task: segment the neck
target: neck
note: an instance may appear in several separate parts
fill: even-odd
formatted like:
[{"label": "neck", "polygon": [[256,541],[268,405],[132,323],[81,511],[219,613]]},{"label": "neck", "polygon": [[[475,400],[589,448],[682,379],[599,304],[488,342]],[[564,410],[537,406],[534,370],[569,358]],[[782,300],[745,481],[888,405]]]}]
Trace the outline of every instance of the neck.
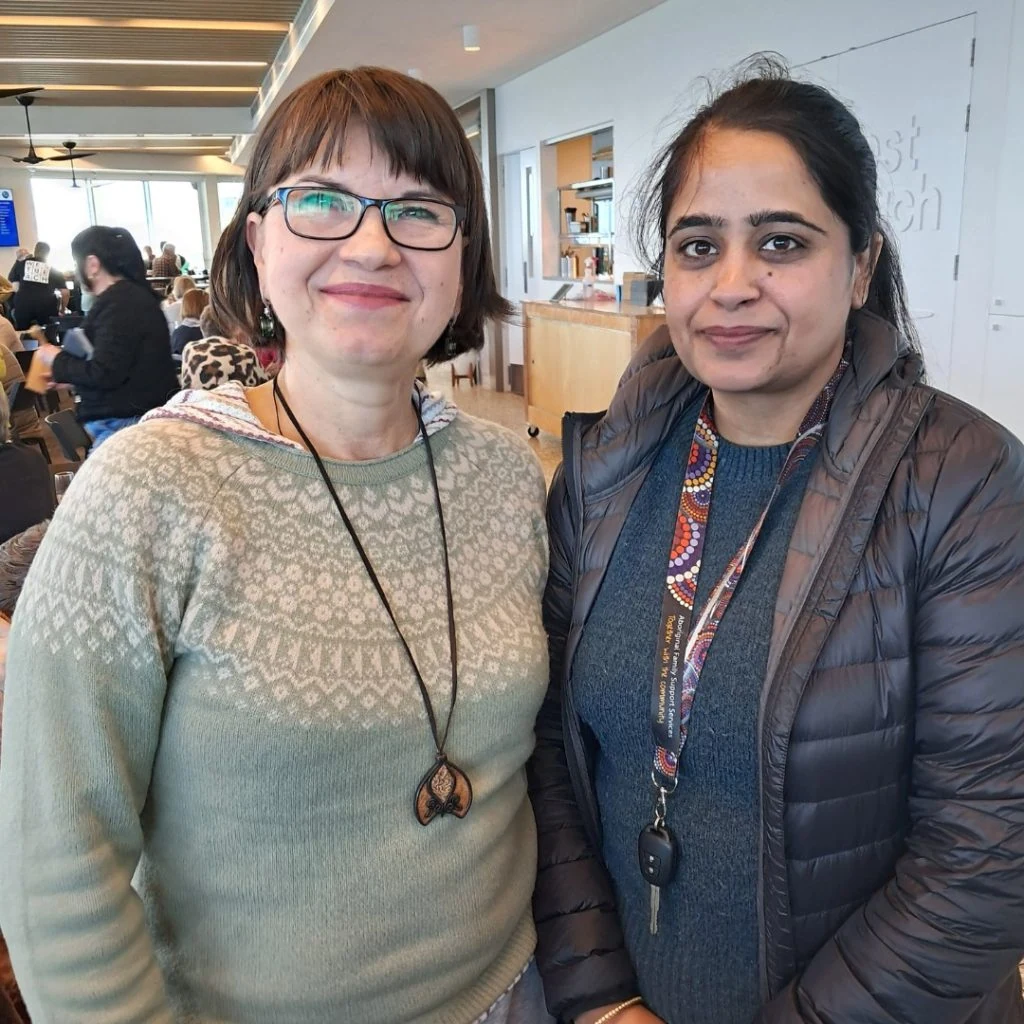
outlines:
[{"label": "neck", "polygon": [[[397,374],[371,378],[336,378],[305,362],[299,354],[289,356],[277,379],[280,390],[303,430],[321,457],[342,461],[361,461],[385,457],[410,445],[418,434],[418,422],[411,400],[414,374]],[[270,406],[253,409],[267,428],[301,444],[301,438],[283,407],[276,408],[272,382],[254,390],[262,393],[266,388]]]},{"label": "neck", "polygon": [[772,392],[726,392],[712,390],[715,424],[721,436],[733,444],[755,447],[780,445],[794,441],[811,406],[835,371],[840,357],[838,353],[834,361],[829,360],[817,371],[791,388]]},{"label": "neck", "polygon": [[100,271],[95,277],[91,283],[90,292],[97,297],[105,291],[111,286],[123,278],[111,275],[104,271]]}]

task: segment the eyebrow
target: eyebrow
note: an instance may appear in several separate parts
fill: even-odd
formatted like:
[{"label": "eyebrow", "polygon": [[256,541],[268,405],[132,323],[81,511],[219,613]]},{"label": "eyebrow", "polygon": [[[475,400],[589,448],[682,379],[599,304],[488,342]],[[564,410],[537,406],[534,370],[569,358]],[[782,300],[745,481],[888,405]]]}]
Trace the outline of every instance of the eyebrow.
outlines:
[{"label": "eyebrow", "polygon": [[[402,199],[433,199],[445,202],[450,202],[441,193],[428,186],[407,189],[397,196],[387,197]],[[354,195],[358,194],[343,186],[334,180],[316,175],[303,175],[299,182],[294,187],[304,187],[309,184],[346,192]]]},{"label": "eyebrow", "polygon": [[[755,228],[769,223],[798,224],[823,235],[827,234],[825,230],[794,211],[782,210],[763,210],[751,214],[747,219],[749,224]],[[702,214],[693,214],[679,218],[668,233],[670,235],[678,231],[701,227],[723,229],[728,225],[724,217]]]},{"label": "eyebrow", "polygon": [[823,229],[795,211],[785,210],[763,210],[750,215],[748,221],[752,227],[758,227],[770,223],[782,223],[799,224],[824,236],[827,232]]}]

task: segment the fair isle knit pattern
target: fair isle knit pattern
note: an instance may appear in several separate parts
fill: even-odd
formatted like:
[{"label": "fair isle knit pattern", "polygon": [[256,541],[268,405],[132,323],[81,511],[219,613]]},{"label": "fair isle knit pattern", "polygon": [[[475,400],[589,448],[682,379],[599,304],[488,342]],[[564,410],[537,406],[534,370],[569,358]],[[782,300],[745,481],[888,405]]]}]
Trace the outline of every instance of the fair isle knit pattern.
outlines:
[{"label": "fair isle knit pattern", "polygon": [[[425,712],[400,644],[308,454],[262,430],[226,387],[172,405],[108,441],[80,472],[56,516],[19,603],[10,644],[0,783],[0,921],[35,1020],[201,1024],[468,1024],[488,1011],[521,973],[535,946],[530,904],[535,866],[535,831],[523,773],[548,675],[540,602],[546,570],[543,476],[528,448],[508,432],[439,405],[427,411],[449,539],[459,646],[459,693],[448,751],[473,781],[474,803],[466,819],[416,823],[412,796],[435,755]],[[367,464],[327,462],[328,471],[392,602],[444,727],[450,684],[441,544],[422,443]]]}]

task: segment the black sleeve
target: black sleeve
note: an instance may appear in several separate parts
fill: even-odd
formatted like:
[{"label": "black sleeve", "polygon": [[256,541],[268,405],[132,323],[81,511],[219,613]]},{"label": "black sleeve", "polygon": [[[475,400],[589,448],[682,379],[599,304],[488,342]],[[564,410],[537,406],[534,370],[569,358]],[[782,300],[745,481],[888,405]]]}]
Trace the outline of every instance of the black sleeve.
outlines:
[{"label": "black sleeve", "polygon": [[591,846],[575,796],[567,762],[562,721],[562,678],[565,647],[572,613],[572,555],[574,540],[563,469],[557,470],[548,504],[550,567],[544,602],[544,618],[549,640],[549,689],[536,724],[536,749],[528,767],[528,781],[538,829],[538,876],[533,900],[538,935],[537,962],[543,978],[548,1007],[552,1014],[570,1019],[590,1009],[627,999],[638,993],[637,983],[617,914],[614,895],[604,864]]},{"label": "black sleeve", "polygon": [[11,269],[8,275],[8,280],[12,283],[17,283],[23,280],[25,260],[16,260]]},{"label": "black sleeve", "polygon": [[141,351],[138,310],[132,303],[111,302],[84,328],[94,348],[94,354],[91,360],[82,359],[63,352],[54,359],[52,374],[54,381],[99,390],[116,390],[127,382]]},{"label": "black sleeve", "polygon": [[57,289],[63,290],[67,289],[67,281],[64,274],[58,270],[51,268],[50,275],[50,282],[51,286]]},{"label": "black sleeve", "polygon": [[856,1021],[883,1024],[960,1024],[970,1018],[982,998],[1015,973],[1024,949],[1024,672],[1024,451],[1017,439],[980,417],[951,442],[936,480],[924,538],[915,619],[915,664],[917,700],[910,808],[912,827],[893,878],[848,919],[795,980],[761,1010],[755,1024],[845,1024]]}]

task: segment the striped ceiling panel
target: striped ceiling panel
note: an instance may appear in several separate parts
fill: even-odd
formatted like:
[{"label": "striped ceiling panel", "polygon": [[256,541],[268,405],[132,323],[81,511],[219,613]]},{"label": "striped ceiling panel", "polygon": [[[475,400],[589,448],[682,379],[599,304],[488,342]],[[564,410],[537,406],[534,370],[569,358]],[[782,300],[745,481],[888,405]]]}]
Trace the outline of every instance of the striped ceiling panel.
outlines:
[{"label": "striped ceiling panel", "polygon": [[16,64],[0,63],[0,82],[46,86],[48,91],[38,96],[40,104],[51,99],[50,90],[64,84],[133,86],[181,86],[210,85],[251,88],[249,94],[239,94],[239,105],[245,105],[254,94],[266,72],[266,68],[216,68],[125,66],[102,66],[66,64]]},{"label": "striped ceiling panel", "polygon": [[151,0],[33,0],[27,3],[23,0],[0,0],[0,15],[34,15],[76,17],[121,18],[159,18],[291,22],[300,5],[299,0],[192,0],[178,0],[165,4],[155,3]]},{"label": "striped ceiling panel", "polygon": [[272,61],[285,34],[214,32],[191,30],[153,30],[90,28],[57,28],[14,26],[1,26],[0,31],[0,57],[21,56],[63,58],[101,58],[240,60]]}]

